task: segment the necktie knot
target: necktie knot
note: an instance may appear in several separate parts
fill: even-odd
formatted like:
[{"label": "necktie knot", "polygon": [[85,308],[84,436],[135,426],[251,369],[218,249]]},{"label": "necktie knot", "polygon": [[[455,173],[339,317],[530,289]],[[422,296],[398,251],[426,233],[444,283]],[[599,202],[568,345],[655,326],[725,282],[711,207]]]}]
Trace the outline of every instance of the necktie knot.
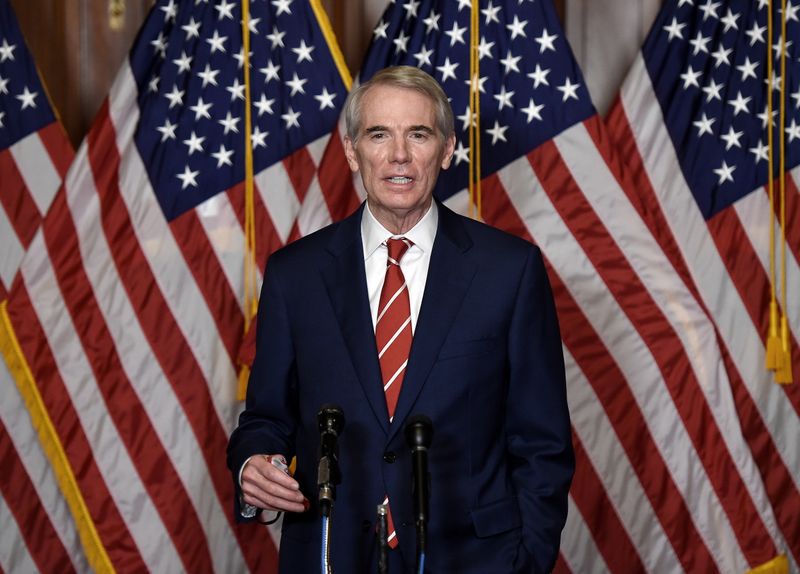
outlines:
[{"label": "necktie knot", "polygon": [[392,264],[398,265],[402,257],[413,243],[411,241],[403,237],[397,239],[393,238],[388,239],[386,243],[388,250],[388,260],[387,265]]}]

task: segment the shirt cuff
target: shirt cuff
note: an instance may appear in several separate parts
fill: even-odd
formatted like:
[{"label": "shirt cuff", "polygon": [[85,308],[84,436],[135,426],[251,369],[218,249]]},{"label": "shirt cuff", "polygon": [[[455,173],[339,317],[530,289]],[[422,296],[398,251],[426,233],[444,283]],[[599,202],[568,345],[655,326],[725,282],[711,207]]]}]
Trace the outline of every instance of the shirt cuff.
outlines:
[{"label": "shirt cuff", "polygon": [[256,516],[258,509],[256,506],[246,503],[241,492],[242,482],[242,473],[245,467],[252,457],[248,457],[240,468],[238,475],[238,483],[240,491],[239,497],[240,507],[240,515],[244,518],[252,518]]},{"label": "shirt cuff", "polygon": [[238,475],[238,480],[237,482],[240,489],[241,489],[242,485],[242,474],[244,469],[248,463],[253,457],[252,456],[247,458],[241,466]]}]

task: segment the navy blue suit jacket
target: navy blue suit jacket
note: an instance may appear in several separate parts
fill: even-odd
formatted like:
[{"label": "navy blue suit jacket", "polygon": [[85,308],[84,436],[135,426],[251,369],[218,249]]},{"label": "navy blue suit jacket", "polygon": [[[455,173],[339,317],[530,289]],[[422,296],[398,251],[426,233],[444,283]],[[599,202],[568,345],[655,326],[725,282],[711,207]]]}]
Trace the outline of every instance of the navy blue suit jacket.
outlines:
[{"label": "navy blue suit jacket", "polygon": [[439,203],[439,223],[407,370],[393,422],[389,424],[368,300],[360,228],[362,208],[348,218],[288,245],[270,257],[261,294],[257,334],[257,352],[249,384],[246,408],[228,447],[228,464],[236,479],[244,460],[256,453],[279,453],[297,457],[296,477],[313,507],[308,513],[285,515],[280,552],[281,573],[319,572],[320,525],[316,506],[316,468],[319,439],[316,414],[322,404],[333,403],[342,406],[347,421],[339,440],[342,475],[333,516],[331,558],[335,572],[375,572],[375,508],[388,492],[404,563],[413,565],[415,552],[410,454],[402,430],[409,415],[420,413],[432,418],[435,432],[429,454],[431,497],[426,572],[497,573],[549,571],[554,564],[567,511],[567,495],[574,467],[560,336],[552,296],[539,249],[530,243],[456,214]]}]

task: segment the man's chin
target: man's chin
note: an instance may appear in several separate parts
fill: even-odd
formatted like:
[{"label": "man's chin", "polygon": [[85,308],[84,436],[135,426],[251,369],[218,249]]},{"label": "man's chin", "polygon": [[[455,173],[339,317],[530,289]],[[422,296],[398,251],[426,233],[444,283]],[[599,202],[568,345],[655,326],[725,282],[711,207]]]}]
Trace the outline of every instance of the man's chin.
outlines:
[{"label": "man's chin", "polygon": [[[381,209],[385,209],[393,211],[412,211],[416,209],[422,209],[430,205],[430,200],[420,199],[419,194],[415,193],[414,190],[409,189],[407,190],[389,190],[380,197],[378,202]],[[376,202],[370,203],[373,206]]]}]

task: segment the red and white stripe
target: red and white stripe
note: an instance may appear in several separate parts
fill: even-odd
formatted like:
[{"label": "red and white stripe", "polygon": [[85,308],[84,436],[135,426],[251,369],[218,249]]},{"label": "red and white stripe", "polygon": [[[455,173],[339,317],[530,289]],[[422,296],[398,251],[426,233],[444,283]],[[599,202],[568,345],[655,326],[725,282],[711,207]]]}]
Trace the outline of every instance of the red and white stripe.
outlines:
[{"label": "red and white stripe", "polygon": [[[658,227],[667,232],[661,243],[675,245],[673,258],[679,257],[686,262],[689,276],[718,333],[725,357],[735,409],[731,414],[739,419],[745,439],[752,453],[785,541],[780,550],[787,552],[794,565],[800,562],[800,449],[800,351],[798,344],[800,329],[800,302],[794,294],[800,281],[800,230],[790,224],[787,234],[787,281],[789,286],[787,315],[792,337],[792,366],[795,384],[783,386],[774,383],[772,374],[764,368],[765,343],[768,326],[769,282],[768,278],[769,230],[770,221],[777,225],[777,219],[770,216],[767,192],[758,189],[706,222],[701,215],[684,180],[643,60],[639,55],[622,90],[620,99],[607,120],[612,137],[623,148],[635,179],[635,189],[648,208],[649,225]],[[787,200],[789,214],[798,213],[798,186],[800,171],[795,168],[788,179]]]},{"label": "red and white stripe", "polygon": [[63,180],[74,153],[60,123],[55,122],[29,135],[0,152],[0,179],[2,186],[0,197],[0,301],[6,297],[24,255]]}]

